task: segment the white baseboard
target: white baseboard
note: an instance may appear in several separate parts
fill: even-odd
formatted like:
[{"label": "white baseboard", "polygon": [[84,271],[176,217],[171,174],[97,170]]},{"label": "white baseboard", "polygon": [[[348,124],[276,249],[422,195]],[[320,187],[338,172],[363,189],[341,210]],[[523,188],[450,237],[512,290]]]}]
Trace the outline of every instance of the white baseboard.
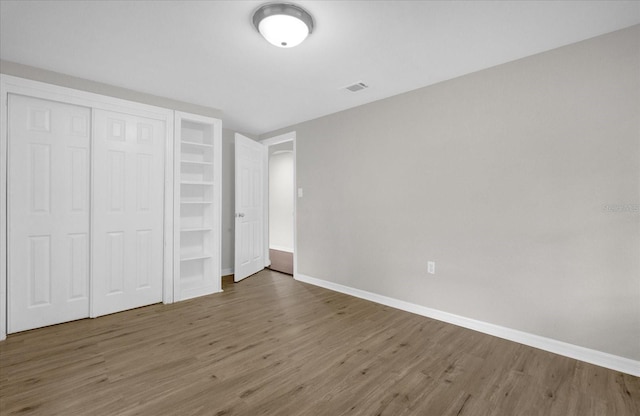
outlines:
[{"label": "white baseboard", "polygon": [[275,245],[271,245],[270,244],[269,249],[291,253],[295,252],[294,251],[292,247],[281,246]]},{"label": "white baseboard", "polygon": [[640,361],[630,359],[599,351],[540,336],[457,315],[366,291],[319,279],[298,273],[294,276],[296,280],[381,304],[466,328],[564,356],[614,370],[640,377]]},{"label": "white baseboard", "polygon": [[221,276],[233,275],[232,274],[234,273],[234,269],[232,268],[229,268],[225,269],[221,269]]}]

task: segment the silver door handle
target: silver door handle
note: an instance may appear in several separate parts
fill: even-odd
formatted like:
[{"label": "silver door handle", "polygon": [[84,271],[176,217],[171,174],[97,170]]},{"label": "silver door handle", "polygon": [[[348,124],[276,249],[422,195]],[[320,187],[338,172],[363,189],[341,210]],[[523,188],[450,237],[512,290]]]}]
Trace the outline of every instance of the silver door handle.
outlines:
[{"label": "silver door handle", "polygon": [[237,213],[236,216],[241,218],[245,216],[245,214],[243,213]]}]

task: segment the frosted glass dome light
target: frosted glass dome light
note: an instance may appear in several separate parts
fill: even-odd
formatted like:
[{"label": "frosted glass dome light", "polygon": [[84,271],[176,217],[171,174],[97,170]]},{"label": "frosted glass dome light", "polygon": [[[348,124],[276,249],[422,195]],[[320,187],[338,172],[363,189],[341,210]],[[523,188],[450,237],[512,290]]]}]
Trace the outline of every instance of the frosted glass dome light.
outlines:
[{"label": "frosted glass dome light", "polygon": [[313,30],[313,20],[310,14],[303,9],[293,4],[281,3],[275,4],[266,4],[260,7],[253,15],[253,23],[256,28],[268,42],[278,47],[289,48],[299,45]]}]

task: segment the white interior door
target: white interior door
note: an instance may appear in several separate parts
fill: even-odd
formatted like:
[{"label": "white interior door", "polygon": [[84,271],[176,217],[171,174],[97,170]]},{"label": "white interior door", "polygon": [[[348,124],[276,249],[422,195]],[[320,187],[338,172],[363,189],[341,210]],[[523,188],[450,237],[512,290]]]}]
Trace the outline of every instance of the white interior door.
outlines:
[{"label": "white interior door", "polygon": [[8,333],[16,332],[82,318],[89,316],[89,239],[90,222],[89,213],[90,131],[91,109],[17,95],[9,95],[8,224]]},{"label": "white interior door", "polygon": [[263,193],[265,177],[266,146],[239,134],[235,134],[235,253],[234,280],[237,282],[265,268],[264,247],[264,198]]},{"label": "white interior door", "polygon": [[163,215],[165,122],[126,114],[94,109],[93,194],[92,264],[93,290],[91,316],[98,316],[162,301],[163,285]]}]

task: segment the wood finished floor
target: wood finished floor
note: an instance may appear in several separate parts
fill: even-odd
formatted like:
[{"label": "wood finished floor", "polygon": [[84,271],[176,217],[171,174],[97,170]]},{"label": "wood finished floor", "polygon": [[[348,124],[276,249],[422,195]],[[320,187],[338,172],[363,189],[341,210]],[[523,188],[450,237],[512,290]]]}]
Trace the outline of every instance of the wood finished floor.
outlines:
[{"label": "wood finished floor", "polygon": [[238,284],[226,284],[223,293],[169,305],[155,305],[99,318],[83,320],[12,335],[0,345],[0,415],[10,415],[226,415],[328,415],[414,415],[443,416],[484,415],[635,416],[640,414],[640,379],[486,335],[302,283],[276,272],[264,271]]}]

